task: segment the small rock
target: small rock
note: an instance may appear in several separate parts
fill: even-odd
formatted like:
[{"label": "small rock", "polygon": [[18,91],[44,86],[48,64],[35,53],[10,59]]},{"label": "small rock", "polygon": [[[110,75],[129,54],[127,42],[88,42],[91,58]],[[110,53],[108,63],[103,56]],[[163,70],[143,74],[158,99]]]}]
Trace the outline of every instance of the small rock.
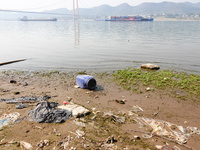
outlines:
[{"label": "small rock", "polygon": [[155,147],[159,150],[161,150],[163,146],[161,145],[156,145]]},{"label": "small rock", "polygon": [[126,100],[124,99],[120,100],[116,100],[114,101],[120,104],[125,104]]},{"label": "small rock", "polygon": [[135,134],[134,139],[138,140],[142,139],[138,136],[136,135]]},{"label": "small rock", "polygon": [[15,84],[18,82],[15,80],[10,80],[10,83]]},{"label": "small rock", "polygon": [[19,91],[15,91],[14,94],[17,95],[21,93]]},{"label": "small rock", "polygon": [[76,85],[75,84],[74,88],[80,88],[80,86]]},{"label": "small rock", "polygon": [[147,86],[146,91],[150,91],[151,89],[152,88],[148,87]]},{"label": "small rock", "polygon": [[156,65],[152,64],[148,64],[150,63],[141,65],[141,68],[145,69],[158,70],[160,69],[160,67]]},{"label": "small rock", "polygon": [[25,82],[23,85],[24,86],[28,86],[28,83]]},{"label": "small rock", "polygon": [[100,97],[97,95],[94,97],[96,99]]}]

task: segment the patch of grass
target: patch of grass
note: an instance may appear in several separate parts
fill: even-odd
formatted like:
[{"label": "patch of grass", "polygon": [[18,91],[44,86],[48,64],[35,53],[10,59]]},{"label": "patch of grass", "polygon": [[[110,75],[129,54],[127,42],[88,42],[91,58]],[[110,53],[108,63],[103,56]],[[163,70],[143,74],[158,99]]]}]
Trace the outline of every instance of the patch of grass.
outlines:
[{"label": "patch of grass", "polygon": [[60,72],[55,70],[56,71],[51,71],[38,74],[43,77],[51,77],[52,75],[56,75],[60,74]]},{"label": "patch of grass", "polygon": [[[141,93],[145,91],[146,87],[150,86],[151,87],[155,89],[153,90],[159,89],[163,90],[167,89],[171,91],[181,90],[182,91],[186,93],[187,95],[194,96],[198,97],[200,94],[200,75],[183,73],[184,72],[177,72],[168,70],[154,71],[144,71],[146,70],[128,68],[128,69],[118,71],[113,74],[114,80],[118,82],[124,89],[129,90],[136,91],[137,93]],[[176,97],[184,97],[182,96],[176,95]]]},{"label": "patch of grass", "polygon": [[88,73],[85,71],[80,71],[76,74],[82,75],[86,75]]}]

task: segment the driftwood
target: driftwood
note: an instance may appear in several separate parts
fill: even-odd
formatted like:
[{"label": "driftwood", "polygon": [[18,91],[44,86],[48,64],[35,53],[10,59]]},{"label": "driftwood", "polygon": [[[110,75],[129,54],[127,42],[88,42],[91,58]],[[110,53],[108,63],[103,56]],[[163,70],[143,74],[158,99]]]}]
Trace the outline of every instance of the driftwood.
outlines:
[{"label": "driftwood", "polygon": [[18,60],[10,61],[8,62],[0,63],[0,66],[9,64],[18,62],[27,60],[25,59],[22,59]]}]

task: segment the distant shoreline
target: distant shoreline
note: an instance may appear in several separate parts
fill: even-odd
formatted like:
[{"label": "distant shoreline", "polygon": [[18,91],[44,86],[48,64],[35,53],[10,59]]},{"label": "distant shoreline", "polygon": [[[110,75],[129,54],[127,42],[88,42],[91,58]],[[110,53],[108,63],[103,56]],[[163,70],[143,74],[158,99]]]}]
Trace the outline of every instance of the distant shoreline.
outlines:
[{"label": "distant shoreline", "polygon": [[159,18],[154,18],[154,21],[200,21],[200,19],[184,19],[170,18],[165,18],[157,17]]}]

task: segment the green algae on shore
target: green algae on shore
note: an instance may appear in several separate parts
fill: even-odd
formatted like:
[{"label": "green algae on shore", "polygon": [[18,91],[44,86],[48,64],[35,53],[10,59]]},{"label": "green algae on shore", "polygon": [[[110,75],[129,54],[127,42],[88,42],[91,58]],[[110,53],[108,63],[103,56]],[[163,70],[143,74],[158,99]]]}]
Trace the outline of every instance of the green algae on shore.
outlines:
[{"label": "green algae on shore", "polygon": [[148,71],[137,69],[127,68],[129,69],[119,70],[113,74],[114,79],[125,89],[135,91],[139,93],[141,93],[145,91],[148,87],[152,87],[148,89],[150,89],[153,91],[158,89],[159,90],[168,90],[169,93],[170,91],[170,95],[174,95],[174,96],[182,99],[186,99],[188,97],[192,97],[193,99],[198,101],[200,93],[200,75],[183,73],[184,72],[177,72],[168,70],[154,71]]}]

